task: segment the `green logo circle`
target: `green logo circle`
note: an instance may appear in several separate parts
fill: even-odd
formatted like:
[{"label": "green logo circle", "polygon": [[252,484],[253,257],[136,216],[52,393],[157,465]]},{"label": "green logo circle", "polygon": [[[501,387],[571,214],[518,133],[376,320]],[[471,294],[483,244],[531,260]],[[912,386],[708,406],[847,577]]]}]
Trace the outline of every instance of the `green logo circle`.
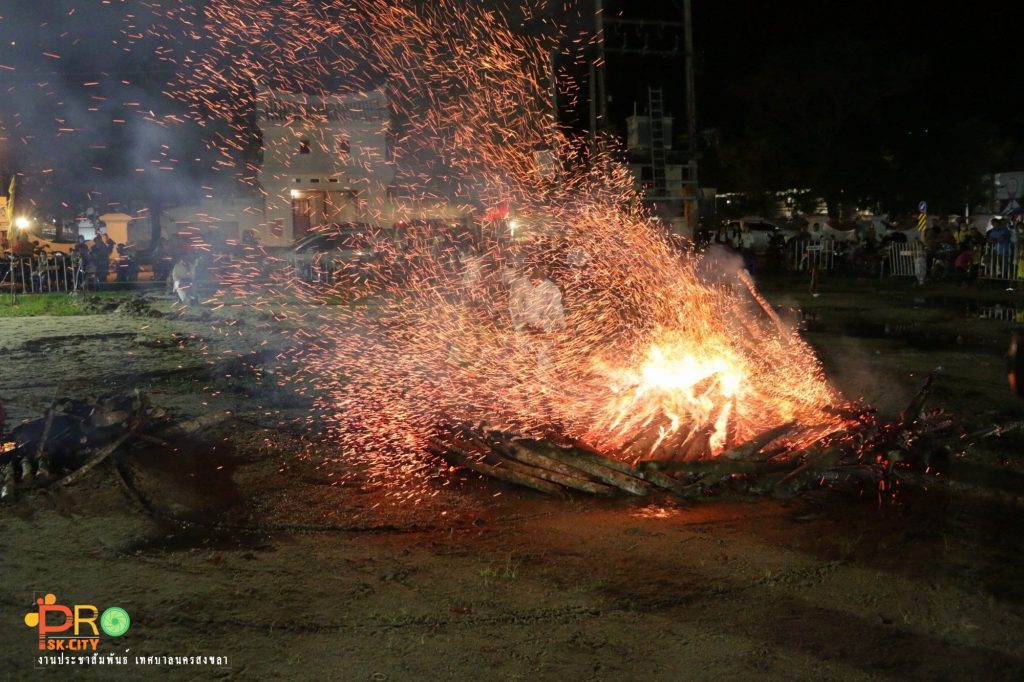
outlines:
[{"label": "green logo circle", "polygon": [[129,629],[131,622],[129,615],[123,608],[117,607],[110,607],[105,610],[100,618],[100,626],[104,633],[112,637],[119,637],[125,634]]}]

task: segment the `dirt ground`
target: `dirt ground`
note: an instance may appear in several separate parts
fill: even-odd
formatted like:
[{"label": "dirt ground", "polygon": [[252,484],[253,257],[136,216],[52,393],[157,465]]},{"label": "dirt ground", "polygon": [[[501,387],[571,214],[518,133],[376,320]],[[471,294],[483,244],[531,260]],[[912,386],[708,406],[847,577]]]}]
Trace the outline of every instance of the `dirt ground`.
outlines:
[{"label": "dirt ground", "polygon": [[[344,483],[303,456],[305,399],[277,390],[249,399],[235,351],[281,340],[245,317],[233,341],[211,331],[208,312],[163,318],[113,312],[79,317],[0,318],[0,392],[12,423],[37,416],[54,395],[80,396],[140,389],[177,417],[229,410],[236,418],[169,453],[154,446],[134,449],[70,487],[26,494],[0,508],[0,679],[48,679],[603,680],[721,680],[1022,679],[1024,673],[1023,573],[1024,437],[951,441],[948,475],[906,489],[894,500],[819,492],[792,499],[728,498],[684,504],[660,498],[641,501],[555,500],[470,476],[457,477],[414,503],[396,504],[379,489],[355,479]],[[768,282],[765,295],[796,317],[843,394],[898,414],[929,371],[941,366],[932,405],[952,411],[971,430],[1024,418],[1024,405],[1006,387],[1004,353],[1016,318],[1014,292],[845,279],[823,282],[816,297],[800,282]],[[123,638],[103,638],[99,652],[130,656],[226,656],[229,664],[37,668],[37,634],[22,622],[37,596],[49,591],[62,603],[123,606],[133,623]]]}]

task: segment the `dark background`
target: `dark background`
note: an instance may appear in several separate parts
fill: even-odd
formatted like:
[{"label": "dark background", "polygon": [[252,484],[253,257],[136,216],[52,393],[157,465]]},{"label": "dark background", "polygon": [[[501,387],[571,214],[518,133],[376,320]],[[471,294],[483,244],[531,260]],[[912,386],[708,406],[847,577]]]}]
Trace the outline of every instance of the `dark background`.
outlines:
[{"label": "dark background", "polygon": [[[756,192],[805,186],[835,206],[861,204],[906,211],[923,198],[938,210],[953,211],[984,199],[983,175],[1024,168],[1024,113],[1021,86],[1023,14],[1015,3],[983,2],[939,7],[937,3],[693,0],[701,180],[703,185]],[[74,212],[87,205],[125,209],[189,199],[202,186],[223,181],[226,174],[208,148],[212,131],[180,123],[186,111],[161,93],[173,73],[158,55],[160,41],[146,34],[152,18],[141,0],[115,0],[107,4],[86,0],[8,0],[0,10],[0,121],[7,156],[3,172],[22,172],[25,191],[47,210]],[[675,116],[676,148],[685,148],[684,64],[679,58],[608,55],[609,129],[623,134],[626,115],[646,107],[648,84],[665,87],[668,113]],[[682,0],[606,0],[606,15],[655,20],[682,21]],[[552,1],[549,11],[563,24],[570,39],[592,30],[592,0],[581,0],[575,5]],[[588,124],[586,68],[566,66],[573,54],[560,60],[578,79],[579,97],[573,110],[563,98],[562,120],[581,131]],[[656,39],[671,45],[673,28]],[[643,43],[638,35],[625,37],[634,45]],[[624,36],[609,34],[609,46]],[[538,31],[536,21],[520,30]]]},{"label": "dark background", "polygon": [[[923,198],[938,211],[961,212],[966,202],[982,202],[986,187],[981,175],[1024,168],[1024,103],[1021,77],[1024,66],[1024,12],[1015,3],[813,2],[806,1],[694,0],[693,11],[702,184],[725,190],[755,191],[807,186],[835,204],[860,204],[898,211],[910,210]],[[612,119],[630,114],[635,100],[643,110],[647,85],[655,79],[665,85],[677,122],[684,121],[683,60],[609,57],[608,68]],[[650,0],[642,3],[607,0],[607,15],[634,18],[681,20],[682,0]]]}]

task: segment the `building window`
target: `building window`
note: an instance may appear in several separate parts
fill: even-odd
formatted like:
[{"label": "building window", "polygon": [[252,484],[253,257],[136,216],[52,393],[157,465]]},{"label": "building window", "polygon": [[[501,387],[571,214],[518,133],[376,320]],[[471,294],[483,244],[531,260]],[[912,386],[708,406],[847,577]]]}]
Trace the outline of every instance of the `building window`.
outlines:
[{"label": "building window", "polygon": [[299,153],[302,154],[310,154],[310,141],[307,139],[300,140]]}]

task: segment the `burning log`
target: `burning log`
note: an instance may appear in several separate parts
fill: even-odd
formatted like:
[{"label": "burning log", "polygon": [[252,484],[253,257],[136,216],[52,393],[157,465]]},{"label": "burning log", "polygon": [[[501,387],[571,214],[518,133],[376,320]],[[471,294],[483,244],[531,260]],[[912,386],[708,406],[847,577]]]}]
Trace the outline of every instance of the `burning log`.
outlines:
[{"label": "burning log", "polygon": [[719,457],[731,460],[745,460],[755,455],[763,448],[796,427],[796,422],[790,421],[778,426],[764,431],[745,443],[741,444],[723,452]]},{"label": "burning log", "polygon": [[797,466],[796,461],[787,459],[775,462],[741,462],[723,459],[719,456],[713,459],[695,462],[673,461],[649,461],[642,463],[642,469],[645,473],[649,471],[674,472],[685,472],[704,475],[760,474],[776,473],[790,470]]},{"label": "burning log", "polygon": [[559,485],[528,474],[515,472],[510,469],[491,465],[475,460],[467,455],[435,439],[431,439],[431,450],[452,464],[469,469],[477,473],[533,489],[550,495],[562,495],[565,489]]},{"label": "burning log", "polygon": [[533,475],[582,492],[607,496],[615,494],[615,488],[589,479],[583,469],[567,465],[541,452],[533,450],[525,442],[512,442],[508,451],[510,455],[521,462],[531,466],[536,471]]},{"label": "burning log", "polygon": [[[502,432],[464,427],[451,435],[456,450],[455,463],[475,471],[551,493],[552,485],[605,496],[614,488],[639,497],[656,489],[685,499],[727,489],[765,495],[782,490],[791,493],[807,488],[823,486],[838,490],[860,490],[886,473],[885,467],[875,463],[876,453],[884,453],[880,461],[892,463],[894,446],[907,453],[899,458],[905,462],[931,434],[940,433],[953,426],[940,412],[913,420],[912,430],[901,420],[883,423],[870,410],[856,409],[845,424],[827,423],[802,426],[792,421],[764,430],[749,440],[711,457],[710,439],[714,431],[714,422],[709,420],[699,430],[689,432],[682,447],[678,447],[671,458],[644,459],[635,465],[608,455],[576,439],[563,435],[552,435],[550,440],[520,438]],[[662,454],[664,444],[681,437],[678,430],[655,449],[655,454]],[[468,460],[465,451],[472,450],[484,461]],[[925,389],[916,399],[909,412],[919,409]],[[450,446],[437,441],[435,451]]]},{"label": "burning log", "polygon": [[[490,445],[474,434],[464,430],[458,433],[449,434],[448,437],[458,450],[466,451],[471,450],[487,460],[497,461],[497,466],[506,468],[514,472],[556,483],[570,489],[597,495],[614,495],[614,489],[588,479],[583,471],[567,466],[526,447],[521,442],[509,441],[500,446]],[[482,462],[489,465],[489,461]]]},{"label": "burning log", "polygon": [[685,462],[694,462],[700,459],[706,455],[710,454],[710,440],[715,428],[713,421],[710,421],[699,429],[693,432],[680,449],[678,453],[674,458]]},{"label": "burning log", "polygon": [[649,458],[637,461],[638,464],[643,461],[659,461],[672,459],[685,443],[692,433],[687,430],[680,429],[663,440]]},{"label": "burning log", "polygon": [[595,463],[605,467],[631,476],[635,476],[637,472],[635,468],[626,463],[608,456],[596,449],[576,439],[568,438],[567,442],[573,451],[582,458],[586,458]]},{"label": "burning log", "polygon": [[[543,492],[552,492],[549,484],[558,484],[560,493],[567,489],[605,496],[621,491],[637,496],[649,494],[652,483],[643,479],[642,474],[625,463],[605,456],[584,446],[568,448],[537,440],[513,438],[494,430],[484,435],[471,430],[463,429],[446,433],[443,437],[431,440],[431,451],[454,464],[507,481],[520,483]],[[679,486],[675,481],[661,481],[661,486],[674,490]],[[468,451],[476,452],[480,459],[467,455]],[[542,480],[546,485],[537,485],[536,480]]]},{"label": "burning log", "polygon": [[1024,421],[1016,421],[1001,425],[995,425],[978,430],[968,434],[968,438],[972,440],[977,439],[982,439],[994,437],[1000,437],[1017,432],[1024,431]]},{"label": "burning log", "polygon": [[[539,466],[531,466],[515,460],[503,460],[499,466],[507,468],[514,472],[525,474],[552,482],[573,490],[601,496],[610,496],[616,493],[615,488],[596,482],[580,476],[572,476],[559,473],[546,468],[543,463],[543,459],[538,459]],[[524,453],[529,451],[520,450]]]},{"label": "burning log", "polygon": [[636,433],[633,437],[627,440],[619,449],[623,452],[631,452],[640,457],[650,451],[662,436],[662,432],[671,425],[671,421],[666,415],[660,415],[644,428]]},{"label": "burning log", "polygon": [[830,447],[820,446],[812,447],[804,456],[803,461],[798,467],[782,478],[779,482],[779,486],[787,486],[792,490],[798,489],[821,477],[825,471],[835,466],[848,454],[838,444]]},{"label": "burning log", "polygon": [[642,478],[653,486],[664,491],[680,497],[685,497],[692,493],[695,485],[698,481],[694,481],[690,483],[685,483],[654,468],[647,468],[639,470]]},{"label": "burning log", "polygon": [[39,441],[36,453],[37,459],[42,457],[52,426],[55,414],[56,400],[49,405],[46,411],[45,424],[42,436]]},{"label": "burning log", "polygon": [[624,464],[625,472],[610,463],[616,460],[586,452],[573,449],[566,450],[537,441],[529,441],[532,449],[548,458],[567,466],[581,471],[600,482],[637,496],[646,496],[650,491],[650,486],[638,476],[638,472]]}]

